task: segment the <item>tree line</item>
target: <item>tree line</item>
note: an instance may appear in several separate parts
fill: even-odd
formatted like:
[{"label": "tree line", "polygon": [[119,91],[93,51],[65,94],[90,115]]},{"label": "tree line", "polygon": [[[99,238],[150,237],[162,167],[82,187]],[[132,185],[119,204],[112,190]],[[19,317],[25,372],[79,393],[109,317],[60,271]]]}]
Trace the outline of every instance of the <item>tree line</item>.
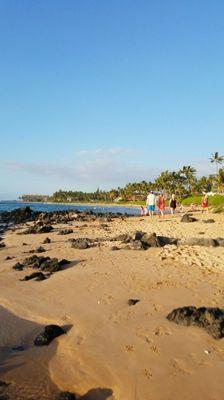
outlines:
[{"label": "tree line", "polygon": [[103,191],[98,188],[95,192],[69,191],[58,190],[48,199],[53,202],[107,202],[134,202],[144,200],[147,194],[150,190],[157,192],[161,192],[168,196],[174,193],[178,196],[183,198],[191,195],[203,194],[201,193],[213,191],[219,193],[224,191],[224,168],[221,167],[224,161],[224,157],[215,152],[210,158],[210,162],[216,166],[216,173],[208,176],[204,176],[197,178],[195,168],[189,165],[185,165],[180,169],[176,171],[171,171],[167,170],[162,172],[153,182],[144,180],[140,182],[129,183],[123,187],[114,188],[108,191]]}]

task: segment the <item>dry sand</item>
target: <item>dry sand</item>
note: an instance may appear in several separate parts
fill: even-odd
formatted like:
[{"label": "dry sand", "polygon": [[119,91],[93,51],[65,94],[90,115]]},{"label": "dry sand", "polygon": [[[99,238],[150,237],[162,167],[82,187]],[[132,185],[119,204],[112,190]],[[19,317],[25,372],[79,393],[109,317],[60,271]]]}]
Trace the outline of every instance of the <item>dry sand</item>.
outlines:
[{"label": "dry sand", "polygon": [[[145,251],[131,250],[112,251],[113,242],[105,242],[98,247],[81,250],[72,248],[68,238],[87,237],[112,237],[120,233],[140,230],[177,238],[200,237],[224,237],[224,215],[197,215],[198,222],[186,224],[181,222],[179,217],[167,217],[160,221],[156,218],[142,217],[114,220],[108,223],[108,227],[102,228],[98,220],[84,227],[82,222],[71,223],[75,233],[65,236],[58,235],[58,230],[64,225],[57,225],[53,233],[30,235],[16,235],[24,229],[7,232],[5,240],[6,248],[0,249],[0,304],[9,311],[1,309],[0,379],[13,383],[11,387],[17,388],[16,400],[38,399],[53,399],[58,390],[68,390],[87,400],[195,400],[224,400],[223,374],[224,370],[224,339],[216,340],[203,330],[195,327],[178,326],[166,319],[167,314],[175,308],[187,305],[218,307],[223,308],[224,280],[224,247],[212,248],[193,246],[154,248]],[[18,280],[27,274],[27,270],[20,272],[12,270],[12,265],[30,255],[25,253],[39,246],[48,235],[53,242],[44,246],[47,251],[42,255],[72,260],[68,268],[55,274],[45,281],[41,282]],[[34,349],[32,343],[36,332],[49,323],[71,326],[70,330],[47,347]],[[22,343],[26,349],[22,352],[11,352],[11,347]],[[126,302],[131,298],[140,299],[139,303],[130,307]],[[207,225],[201,220],[212,217],[217,222]],[[5,261],[6,256],[15,256],[13,260]]]}]

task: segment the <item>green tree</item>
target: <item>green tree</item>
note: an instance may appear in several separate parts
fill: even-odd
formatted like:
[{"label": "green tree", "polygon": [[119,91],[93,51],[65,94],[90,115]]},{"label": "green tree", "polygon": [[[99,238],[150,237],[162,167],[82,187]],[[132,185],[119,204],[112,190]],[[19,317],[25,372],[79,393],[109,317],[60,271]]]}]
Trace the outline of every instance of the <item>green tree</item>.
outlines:
[{"label": "green tree", "polygon": [[218,169],[219,165],[222,165],[224,161],[224,157],[218,154],[220,153],[216,152],[213,154],[212,154],[210,158],[209,157],[211,163],[214,164],[215,164],[216,172],[216,182],[217,188],[219,191],[218,176]]},{"label": "green tree", "polygon": [[196,182],[196,178],[195,173],[196,175],[196,169],[189,165],[187,166],[183,166],[181,170],[180,169],[180,174],[185,178],[187,185],[187,191],[191,193],[194,186]]}]

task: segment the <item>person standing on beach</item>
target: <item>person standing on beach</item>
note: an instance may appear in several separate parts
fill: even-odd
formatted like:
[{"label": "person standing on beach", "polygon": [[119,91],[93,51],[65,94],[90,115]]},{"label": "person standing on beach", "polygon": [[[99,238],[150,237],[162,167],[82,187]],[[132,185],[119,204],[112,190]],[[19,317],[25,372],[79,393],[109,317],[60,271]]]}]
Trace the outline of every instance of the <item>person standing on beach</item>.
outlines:
[{"label": "person standing on beach", "polygon": [[208,196],[206,195],[204,195],[201,202],[202,214],[206,209],[208,213],[208,205],[209,207],[208,200]]},{"label": "person standing on beach", "polygon": [[162,218],[164,217],[165,205],[165,199],[163,194],[160,194],[158,198],[157,205],[159,213],[159,218],[162,217]]},{"label": "person standing on beach", "polygon": [[176,208],[177,204],[175,196],[175,194],[172,194],[169,204],[172,216],[173,215],[174,215]]},{"label": "person standing on beach", "polygon": [[156,195],[152,192],[154,191],[150,191],[147,197],[146,204],[148,211],[150,216],[153,217],[155,211],[156,199]]}]

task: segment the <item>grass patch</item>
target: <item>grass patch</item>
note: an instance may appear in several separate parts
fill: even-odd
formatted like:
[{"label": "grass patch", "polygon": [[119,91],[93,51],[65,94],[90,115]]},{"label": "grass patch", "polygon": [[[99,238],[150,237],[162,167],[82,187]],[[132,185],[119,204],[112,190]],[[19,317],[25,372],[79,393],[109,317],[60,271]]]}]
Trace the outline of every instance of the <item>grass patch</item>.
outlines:
[{"label": "grass patch", "polygon": [[[224,208],[224,196],[222,195],[215,195],[213,196],[209,196],[209,206],[216,207],[214,208],[218,208],[220,207],[221,209]],[[186,206],[188,206],[192,204],[199,205],[201,204],[201,201],[203,196],[190,196],[182,200],[182,204]],[[222,211],[218,211],[216,212],[220,212]]]}]

